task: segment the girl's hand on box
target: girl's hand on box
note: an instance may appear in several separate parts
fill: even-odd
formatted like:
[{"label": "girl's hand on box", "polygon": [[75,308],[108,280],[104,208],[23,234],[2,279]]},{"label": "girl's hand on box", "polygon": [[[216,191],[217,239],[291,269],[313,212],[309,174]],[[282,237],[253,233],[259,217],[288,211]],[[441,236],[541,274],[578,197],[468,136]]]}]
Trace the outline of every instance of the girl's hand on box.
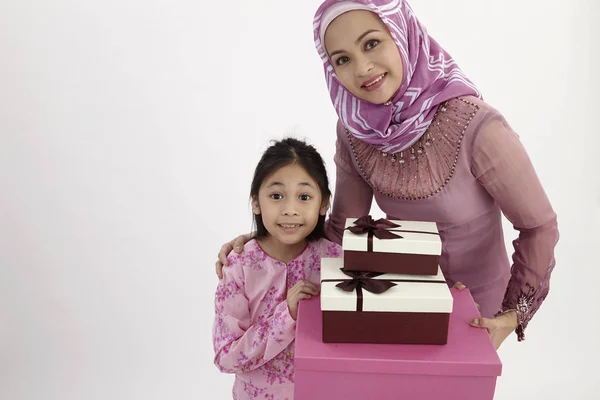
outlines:
[{"label": "girl's hand on box", "polygon": [[[518,325],[517,314],[515,310],[510,310],[494,318],[490,318],[478,317],[474,318],[470,321],[470,325],[474,327],[487,329],[495,349],[497,350],[508,336],[513,332],[514,332]],[[460,282],[456,282],[453,287],[459,290],[463,290],[467,287]],[[480,306],[476,303],[478,310]]]},{"label": "girl's hand on box", "polygon": [[290,314],[295,321],[297,317],[298,304],[300,300],[306,299],[310,299],[313,295],[315,296],[319,294],[319,290],[316,285],[306,280],[301,280],[294,285],[288,292],[287,299],[288,306]]}]

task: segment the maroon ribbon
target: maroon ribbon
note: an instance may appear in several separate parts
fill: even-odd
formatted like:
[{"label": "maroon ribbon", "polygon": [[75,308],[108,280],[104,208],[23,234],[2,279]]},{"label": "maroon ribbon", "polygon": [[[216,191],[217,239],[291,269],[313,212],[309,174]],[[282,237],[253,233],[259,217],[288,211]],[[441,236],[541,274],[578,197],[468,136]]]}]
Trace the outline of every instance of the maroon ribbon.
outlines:
[{"label": "maroon ribbon", "polygon": [[365,216],[361,217],[354,222],[354,226],[351,226],[346,229],[356,234],[367,233],[367,252],[373,252],[373,235],[380,239],[390,239],[401,238],[403,237],[388,230],[390,228],[395,228],[400,226],[386,219],[382,218],[374,221],[370,214]]},{"label": "maroon ribbon", "polygon": [[[389,280],[383,280],[371,279],[384,274],[375,272],[351,271],[347,271],[342,268],[339,269],[344,273],[353,279],[342,280],[335,286],[347,292],[357,291],[357,311],[363,311],[363,299],[362,290],[363,288],[368,291],[375,294],[380,294],[397,285]],[[334,280],[323,280],[323,282],[328,281],[339,281],[336,279]]]},{"label": "maroon ribbon", "polygon": [[362,271],[347,271],[340,267],[341,271],[352,278],[343,280],[339,279],[325,279],[321,282],[340,282],[335,286],[347,292],[357,291],[357,307],[356,311],[363,312],[363,295],[362,290],[363,288],[368,291],[375,294],[380,294],[385,292],[392,287],[398,285],[393,282],[405,282],[446,284],[446,281],[442,280],[422,280],[400,279],[372,279],[384,274],[383,273]]}]

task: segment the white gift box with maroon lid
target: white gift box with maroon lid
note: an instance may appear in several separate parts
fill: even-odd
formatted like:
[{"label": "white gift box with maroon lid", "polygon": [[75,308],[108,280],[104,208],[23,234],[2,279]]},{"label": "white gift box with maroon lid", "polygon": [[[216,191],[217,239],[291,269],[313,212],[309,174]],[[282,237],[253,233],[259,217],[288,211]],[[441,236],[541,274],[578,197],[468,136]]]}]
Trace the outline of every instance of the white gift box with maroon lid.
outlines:
[{"label": "white gift box with maroon lid", "polygon": [[374,220],[369,216],[358,218],[347,218],[342,243],[344,255],[344,269],[351,271],[367,271],[389,273],[425,275],[436,275],[438,271],[439,261],[442,249],[442,242],[435,222],[417,221],[389,220],[384,219]]}]

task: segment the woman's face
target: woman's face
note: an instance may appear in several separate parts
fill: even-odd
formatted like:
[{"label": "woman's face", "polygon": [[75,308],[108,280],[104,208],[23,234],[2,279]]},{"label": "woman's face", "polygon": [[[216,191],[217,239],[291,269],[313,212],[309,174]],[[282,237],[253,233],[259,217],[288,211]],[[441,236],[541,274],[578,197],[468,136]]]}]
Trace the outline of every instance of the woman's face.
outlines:
[{"label": "woman's face", "polygon": [[355,96],[363,100],[376,104],[382,104],[390,100],[399,88],[402,82],[403,66],[399,50],[387,28],[378,16],[370,11],[362,10],[353,10],[340,15],[329,24],[324,37],[325,47],[340,83]]}]

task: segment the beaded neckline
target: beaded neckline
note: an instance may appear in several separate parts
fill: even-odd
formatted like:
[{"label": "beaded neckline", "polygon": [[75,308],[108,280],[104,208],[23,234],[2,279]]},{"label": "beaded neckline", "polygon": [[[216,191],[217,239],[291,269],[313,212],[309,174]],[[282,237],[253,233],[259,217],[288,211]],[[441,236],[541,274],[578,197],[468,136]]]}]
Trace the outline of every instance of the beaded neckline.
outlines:
[{"label": "beaded neckline", "polygon": [[[422,137],[408,149],[392,154],[380,151],[368,144],[360,141],[352,136],[347,129],[346,133],[356,163],[363,178],[378,192],[390,197],[407,200],[416,200],[432,197],[441,191],[454,175],[464,135],[469,124],[479,109],[478,105],[461,98],[456,98],[440,104],[430,126]],[[427,155],[429,151],[434,152],[428,157],[444,157],[443,163],[447,166],[441,177],[431,172]],[[371,167],[369,171],[365,171],[365,164],[361,160],[371,160],[372,157],[379,157],[381,161],[375,161],[378,167]],[[457,125],[447,127],[448,123]],[[468,104],[467,112],[463,111]]]}]

